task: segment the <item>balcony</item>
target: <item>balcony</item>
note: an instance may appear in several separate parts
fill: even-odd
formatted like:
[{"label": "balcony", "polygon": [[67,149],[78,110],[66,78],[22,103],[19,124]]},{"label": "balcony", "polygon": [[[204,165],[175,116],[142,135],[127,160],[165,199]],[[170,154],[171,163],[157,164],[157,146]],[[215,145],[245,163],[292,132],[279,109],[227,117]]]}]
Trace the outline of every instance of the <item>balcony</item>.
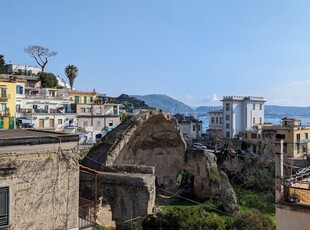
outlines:
[{"label": "balcony", "polygon": [[6,102],[11,98],[10,94],[3,94],[1,95],[0,93],[0,102]]},{"label": "balcony", "polygon": [[17,112],[19,113],[28,114],[36,113],[37,114],[60,114],[58,113],[66,114],[70,113],[71,114],[76,112],[72,111],[63,111],[65,110],[61,108],[57,109],[32,109],[28,108],[30,109],[21,109]]},{"label": "balcony", "polygon": [[11,116],[10,112],[0,112],[0,117],[10,117]]},{"label": "balcony", "polygon": [[300,143],[306,143],[310,142],[310,139],[297,139],[297,141],[295,142]]}]

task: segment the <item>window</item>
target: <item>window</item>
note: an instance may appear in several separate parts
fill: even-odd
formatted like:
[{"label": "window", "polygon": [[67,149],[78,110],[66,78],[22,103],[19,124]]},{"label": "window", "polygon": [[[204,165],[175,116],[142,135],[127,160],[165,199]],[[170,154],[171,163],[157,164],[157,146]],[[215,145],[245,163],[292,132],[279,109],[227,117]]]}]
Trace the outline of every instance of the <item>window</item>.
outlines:
[{"label": "window", "polygon": [[33,109],[37,109],[38,107],[38,105],[33,105]]},{"label": "window", "polygon": [[215,122],[215,118],[213,117],[211,117],[211,124],[214,124]]},{"label": "window", "polygon": [[262,110],[263,104],[259,104],[260,108],[260,110]]},{"label": "window", "polygon": [[247,138],[247,133],[245,133],[245,138]]},{"label": "window", "polygon": [[85,113],[85,108],[80,108],[81,113]]},{"label": "window", "polygon": [[99,108],[96,109],[96,114],[100,114],[101,113],[101,109]]},{"label": "window", "polygon": [[87,96],[84,96],[84,104],[87,104]]},{"label": "window", "polygon": [[193,125],[193,131],[195,131],[195,125]]},{"label": "window", "polygon": [[83,123],[84,127],[87,127],[88,125],[88,121],[84,121]]},{"label": "window", "polygon": [[296,139],[299,140],[300,140],[300,134],[296,134]]},{"label": "window", "polygon": [[90,97],[90,102],[93,102],[93,97]]},{"label": "window", "polygon": [[251,133],[251,137],[252,139],[256,139],[257,138],[257,134],[255,133]]},{"label": "window", "polygon": [[262,122],[262,118],[260,116],[259,121],[260,119],[260,124],[264,123]]},{"label": "window", "polygon": [[223,124],[223,117],[220,117],[220,124]]},{"label": "window", "polygon": [[230,104],[228,103],[226,103],[225,107],[226,111],[229,111],[230,109]]},{"label": "window", "polygon": [[230,138],[230,132],[226,132],[226,138]]},{"label": "window", "polygon": [[16,112],[20,112],[21,106],[20,104],[16,104]]},{"label": "window", "polygon": [[226,120],[230,120],[230,116],[228,115],[226,115]]},{"label": "window", "polygon": [[23,93],[23,86],[19,85],[16,85],[16,94],[18,94],[22,95]]},{"label": "window", "polygon": [[58,119],[58,125],[60,125],[64,122],[63,121],[62,119]]},{"label": "window", "polygon": [[74,99],[75,104],[78,104],[79,102],[79,98],[80,100],[79,96],[75,96]]},{"label": "window", "polygon": [[87,113],[91,113],[91,108],[87,108]]},{"label": "window", "polygon": [[5,103],[1,103],[0,106],[0,112],[6,112],[6,104]]},{"label": "window", "polygon": [[109,126],[113,126],[113,121],[111,119],[109,122]]},{"label": "window", "polygon": [[226,123],[226,129],[229,129],[230,126],[229,123]]},{"label": "window", "polygon": [[296,147],[297,153],[300,153],[300,144],[298,143],[297,142]]},{"label": "window", "polygon": [[253,126],[255,123],[255,116],[253,119]]},{"label": "window", "polygon": [[216,124],[218,124],[218,117],[216,117]]},{"label": "window", "polygon": [[1,227],[1,226],[5,226],[9,224],[9,188],[7,187],[2,187],[4,188],[0,188],[0,229]]},{"label": "window", "polygon": [[1,98],[7,98],[6,89],[7,88],[1,88]]},{"label": "window", "polygon": [[308,133],[305,133],[305,139],[308,139]]},{"label": "window", "polygon": [[96,126],[101,126],[101,121],[99,119],[96,124],[98,125]]},{"label": "window", "polygon": [[253,110],[255,110],[255,103],[253,103]]}]

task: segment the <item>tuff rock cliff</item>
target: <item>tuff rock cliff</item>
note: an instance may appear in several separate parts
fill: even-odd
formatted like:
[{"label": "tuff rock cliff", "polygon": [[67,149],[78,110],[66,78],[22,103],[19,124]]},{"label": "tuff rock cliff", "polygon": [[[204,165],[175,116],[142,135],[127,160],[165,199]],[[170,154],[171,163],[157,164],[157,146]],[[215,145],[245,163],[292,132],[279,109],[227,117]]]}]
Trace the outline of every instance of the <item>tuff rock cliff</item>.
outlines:
[{"label": "tuff rock cliff", "polygon": [[[225,184],[226,190],[228,181],[218,170],[215,155],[210,152],[202,150],[197,150],[187,147],[178,126],[177,120],[169,114],[160,110],[152,110],[152,111],[139,114],[124,122],[110,132],[95,146],[90,151],[84,159],[82,164],[90,168],[98,170],[104,170],[105,166],[122,165],[120,164],[155,166],[156,184],[158,187],[171,192],[176,192],[178,188],[176,181],[177,176],[180,172],[185,170],[194,176],[194,193],[199,199],[209,198],[215,195],[222,195],[223,197],[235,197],[233,190],[228,194],[222,194],[222,186]],[[229,205],[231,211],[236,204]],[[233,203],[237,199],[231,198]],[[220,182],[222,177],[224,181]]]}]

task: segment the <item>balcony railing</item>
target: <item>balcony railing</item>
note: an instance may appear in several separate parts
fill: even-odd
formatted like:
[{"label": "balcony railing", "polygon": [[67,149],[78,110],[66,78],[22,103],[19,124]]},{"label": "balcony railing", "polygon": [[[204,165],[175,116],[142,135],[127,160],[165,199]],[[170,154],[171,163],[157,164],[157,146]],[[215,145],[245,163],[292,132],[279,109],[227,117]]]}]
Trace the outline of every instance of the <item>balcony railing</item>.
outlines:
[{"label": "balcony railing", "polygon": [[7,100],[11,98],[11,95],[9,94],[5,94],[1,95],[0,93],[0,100]]},{"label": "balcony railing", "polygon": [[51,114],[61,113],[66,114],[70,113],[71,114],[76,112],[74,111],[65,111],[62,109],[48,109],[50,110],[44,109],[20,109],[20,110],[16,112],[21,113],[25,113],[29,114],[33,113],[42,114],[53,113]]},{"label": "balcony railing", "polygon": [[297,139],[297,143],[306,143],[310,142],[310,139]]},{"label": "balcony railing", "polygon": [[39,95],[25,95],[25,98],[32,99],[50,99],[63,100],[67,100],[69,103],[70,99],[69,97],[59,96],[55,96]]}]

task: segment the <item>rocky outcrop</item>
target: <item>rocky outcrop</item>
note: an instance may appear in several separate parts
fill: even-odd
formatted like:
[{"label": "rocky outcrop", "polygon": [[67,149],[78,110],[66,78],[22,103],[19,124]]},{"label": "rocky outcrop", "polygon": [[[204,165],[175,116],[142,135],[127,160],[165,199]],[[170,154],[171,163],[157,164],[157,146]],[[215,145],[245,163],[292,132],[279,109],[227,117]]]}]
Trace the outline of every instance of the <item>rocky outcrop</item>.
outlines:
[{"label": "rocky outcrop", "polygon": [[221,190],[221,200],[223,204],[224,208],[227,213],[234,213],[234,212],[239,210],[237,203],[237,198],[232,186],[231,185],[227,176],[223,171],[220,171]]},{"label": "rocky outcrop", "polygon": [[194,177],[194,191],[196,196],[202,199],[214,196],[215,194],[219,194],[220,190],[219,177],[210,176],[213,172],[217,172],[216,158],[212,153],[201,150],[188,149],[179,129],[176,119],[169,114],[159,110],[152,110],[152,111],[140,114],[123,123],[110,132],[103,138],[101,142],[91,149],[87,156],[83,161],[82,164],[88,167],[103,171],[105,167],[120,164],[154,166],[157,186],[171,192],[176,192],[178,188],[176,181],[178,174],[183,170],[190,172]]}]

